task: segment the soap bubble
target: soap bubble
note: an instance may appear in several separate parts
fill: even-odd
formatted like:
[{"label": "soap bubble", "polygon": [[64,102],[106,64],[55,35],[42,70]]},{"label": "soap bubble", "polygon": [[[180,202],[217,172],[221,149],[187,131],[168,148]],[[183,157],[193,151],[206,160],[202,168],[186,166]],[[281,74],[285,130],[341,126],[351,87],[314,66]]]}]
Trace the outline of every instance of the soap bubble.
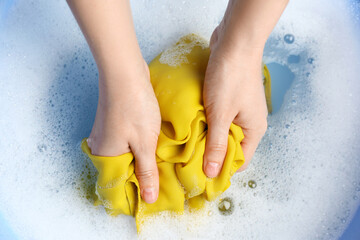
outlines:
[{"label": "soap bubble", "polygon": [[227,197],[222,199],[221,199],[218,205],[218,208],[221,214],[227,216],[232,214],[233,213],[234,205],[232,199],[231,199]]},{"label": "soap bubble", "polygon": [[248,181],[248,185],[249,187],[254,189],[255,188],[257,187],[257,183],[253,180],[249,180],[251,181]]},{"label": "soap bubble", "polygon": [[45,144],[42,144],[38,145],[38,150],[39,152],[43,152],[47,150],[47,146]]},{"label": "soap bubble", "polygon": [[286,34],[284,37],[284,41],[289,44],[292,44],[293,43],[295,39],[294,35],[290,34]]},{"label": "soap bubble", "polygon": [[[218,208],[219,199],[205,205],[204,211],[192,212],[186,210],[183,215],[161,214],[148,219],[151,226],[144,236],[148,239],[211,239],[215,238],[234,239],[268,239],[270,235],[283,239],[337,239],[350,221],[359,204],[360,179],[359,158],[360,121],[360,90],[357,67],[360,63],[359,25],[352,20],[345,1],[332,1],[292,0],[267,42],[264,52],[264,62],[269,66],[278,65],[279,72],[274,68],[270,69],[274,92],[286,84],[279,110],[268,117],[269,127],[246,171],[234,175],[225,194],[232,202],[228,201],[223,207],[236,206],[231,215],[224,216]],[[7,14],[1,15],[0,26],[0,88],[1,134],[0,149],[2,156],[0,163],[0,212],[19,239],[132,239],[137,237],[134,219],[128,216],[109,217],[103,208],[94,206],[95,200],[96,169],[80,151],[80,140],[90,134],[96,111],[98,96],[98,74],[95,62],[80,30],[65,1],[34,1],[16,0]],[[196,33],[209,40],[213,30],[221,20],[228,0],[187,1],[145,0],[131,0],[136,32],[143,56],[148,63],[162,51],[177,41],[180,37],[190,33]],[[246,179],[256,180],[261,188],[251,188]],[[328,19],[336,15],[338,20],[330,28]],[[239,232],[239,223],[247,223]],[[345,224],[340,223],[342,218],[346,220]]]}]

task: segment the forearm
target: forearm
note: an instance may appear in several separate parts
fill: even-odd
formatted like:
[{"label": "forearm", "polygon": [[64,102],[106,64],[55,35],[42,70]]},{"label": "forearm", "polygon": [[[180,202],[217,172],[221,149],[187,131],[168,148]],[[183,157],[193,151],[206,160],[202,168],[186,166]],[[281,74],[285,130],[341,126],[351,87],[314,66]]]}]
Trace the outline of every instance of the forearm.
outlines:
[{"label": "forearm", "polygon": [[225,42],[234,49],[257,49],[262,50],[268,37],[275,26],[286,6],[289,0],[230,0],[223,20],[221,25],[225,30],[221,41]]},{"label": "forearm", "polygon": [[117,90],[127,84],[132,84],[127,83],[129,79],[133,79],[132,74],[134,74],[134,68],[140,67],[143,69],[143,60],[140,49],[138,45],[134,28],[129,1],[123,0],[67,0],[70,7],[89,45],[98,67],[99,73],[99,84],[100,96],[105,95],[118,94]]}]

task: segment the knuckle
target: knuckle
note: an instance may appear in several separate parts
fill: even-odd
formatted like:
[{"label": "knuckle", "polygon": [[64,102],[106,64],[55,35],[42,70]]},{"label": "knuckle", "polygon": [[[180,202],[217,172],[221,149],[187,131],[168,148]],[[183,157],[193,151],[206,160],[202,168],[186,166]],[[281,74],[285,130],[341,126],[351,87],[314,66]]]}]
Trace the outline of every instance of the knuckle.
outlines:
[{"label": "knuckle", "polygon": [[138,160],[137,157],[143,155],[147,148],[146,148],[145,144],[141,141],[134,140],[130,142],[130,144],[131,150],[135,156],[135,159]]},{"label": "knuckle", "polygon": [[146,146],[147,145],[150,147],[156,147],[158,139],[158,134],[154,132],[151,132],[144,135],[146,136],[144,138],[146,142]]},{"label": "knuckle", "polygon": [[134,134],[130,142],[134,149],[133,150],[135,154],[138,153],[143,153],[154,152],[155,148],[156,149],[158,138],[158,134],[154,132],[144,131],[142,133]]},{"label": "knuckle", "polygon": [[256,132],[262,135],[264,135],[268,127],[268,124],[266,119],[259,121],[255,126],[257,127],[253,128],[254,132]]},{"label": "knuckle", "polygon": [[149,139],[145,138],[138,141],[134,141],[130,143],[132,152],[137,156],[141,155],[144,156],[150,156],[155,155],[156,148],[157,144],[157,138],[155,139]]},{"label": "knuckle", "polygon": [[215,157],[220,156],[222,156],[226,154],[227,150],[227,146],[226,144],[218,143],[214,143],[216,144],[212,144],[208,146],[209,150],[209,153],[215,155]]},{"label": "knuckle", "polygon": [[153,179],[154,181],[155,175],[155,171],[153,170],[147,170],[143,171],[135,171],[135,174],[140,182],[140,184],[143,184],[152,183]]},{"label": "knuckle", "polygon": [[206,112],[206,117],[209,124],[212,125],[220,123],[225,123],[229,122],[230,116],[230,111],[227,111],[227,110],[223,108],[218,110],[207,109]]},{"label": "knuckle", "polygon": [[227,148],[226,144],[216,143],[218,144],[214,144],[210,145],[210,149],[213,151],[217,152],[224,153],[226,152]]}]

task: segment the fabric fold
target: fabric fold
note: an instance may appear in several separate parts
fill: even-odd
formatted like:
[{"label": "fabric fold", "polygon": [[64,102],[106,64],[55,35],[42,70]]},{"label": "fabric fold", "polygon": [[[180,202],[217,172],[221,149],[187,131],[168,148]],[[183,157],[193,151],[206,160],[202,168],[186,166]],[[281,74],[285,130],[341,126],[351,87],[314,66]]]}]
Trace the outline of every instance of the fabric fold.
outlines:
[{"label": "fabric fold", "polygon": [[210,52],[207,42],[195,34],[190,34],[180,39],[178,43],[155,58],[149,65],[151,81],[154,91],[158,100],[161,113],[162,123],[156,153],[156,159],[159,172],[160,190],[158,200],[152,204],[148,204],[141,199],[139,185],[134,172],[134,157],[132,153],[128,153],[114,157],[105,157],[92,155],[85,138],[82,142],[81,148],[89,157],[98,171],[98,177],[95,191],[98,198],[95,204],[104,206],[108,213],[112,215],[124,214],[135,216],[138,228],[142,217],[162,211],[183,212],[186,200],[191,208],[201,208],[205,200],[211,201],[215,199],[229,187],[231,177],[243,164],[245,160],[240,144],[244,136],[241,128],[235,124],[231,124],[228,137],[228,148],[222,169],[218,177],[211,179],[207,178],[203,170],[203,158],[205,147],[207,127],[202,97],[203,83]]}]

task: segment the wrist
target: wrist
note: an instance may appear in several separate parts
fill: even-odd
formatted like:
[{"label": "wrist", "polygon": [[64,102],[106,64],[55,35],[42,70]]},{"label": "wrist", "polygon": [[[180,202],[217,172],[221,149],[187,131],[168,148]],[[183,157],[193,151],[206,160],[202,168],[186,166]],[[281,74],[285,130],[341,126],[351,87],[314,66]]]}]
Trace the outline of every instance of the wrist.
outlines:
[{"label": "wrist", "polygon": [[211,49],[212,55],[218,55],[219,52],[224,58],[229,59],[239,60],[244,58],[249,59],[246,61],[256,61],[261,62],[264,48],[266,40],[266,37],[257,35],[256,33],[252,33],[248,31],[240,29],[236,29],[228,23],[225,17],[221,23],[214,32],[211,42]]},{"label": "wrist", "polygon": [[149,72],[148,67],[145,61],[141,58],[138,62],[132,64],[128,63],[118,67],[114,66],[106,71],[99,69],[99,104],[103,107],[116,106],[125,101],[128,102],[132,99],[134,99],[145,86],[149,85]]},{"label": "wrist", "polygon": [[227,64],[234,65],[238,65],[246,63],[249,66],[256,66],[262,63],[263,51],[263,47],[256,45],[256,46],[249,44],[245,41],[240,41],[235,44],[231,41],[227,41],[226,39],[220,39],[219,43],[211,49],[211,54],[210,58],[214,58],[222,61]]},{"label": "wrist", "polygon": [[218,27],[219,31],[219,40],[221,37],[221,42],[225,43],[233,49],[244,49],[242,50],[251,49],[251,51],[262,52],[266,42],[282,11],[286,7],[287,0],[254,0],[248,1],[234,0],[230,0],[223,19]]},{"label": "wrist", "polygon": [[120,80],[123,78],[131,77],[133,75],[140,72],[139,69],[143,70],[145,61],[142,56],[140,50],[138,51],[132,51],[123,53],[123,52],[109,54],[105,57],[97,61],[96,61],[99,73],[100,81],[107,83],[112,79],[116,79]]},{"label": "wrist", "polygon": [[237,49],[251,49],[254,51],[262,52],[266,43],[267,37],[261,29],[254,28],[249,26],[237,24],[229,20],[229,23],[224,19],[220,26],[220,38],[222,42]]}]

